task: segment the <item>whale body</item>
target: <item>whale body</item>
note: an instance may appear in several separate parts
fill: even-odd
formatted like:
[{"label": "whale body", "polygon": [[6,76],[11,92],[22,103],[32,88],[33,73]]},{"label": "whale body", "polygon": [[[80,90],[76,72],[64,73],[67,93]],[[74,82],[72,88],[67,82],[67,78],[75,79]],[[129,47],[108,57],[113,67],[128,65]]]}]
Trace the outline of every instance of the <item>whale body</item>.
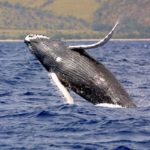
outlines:
[{"label": "whale body", "polygon": [[96,105],[97,104],[105,103],[110,104],[119,105],[123,107],[130,108],[136,107],[136,106],[126,91],[121,85],[112,73],[101,63],[88,54],[85,50],[103,45],[108,42],[111,37],[114,29],[102,40],[94,44],[90,45],[83,45],[67,46],[65,42],[58,40],[52,40],[48,37],[40,35],[30,35],[26,36],[25,41],[30,50],[32,54],[34,54],[48,72],[51,74],[52,78],[65,96],[67,92],[70,97],[66,96],[67,102],[71,104],[75,102],[69,94],[69,90],[73,91],[88,101]]}]

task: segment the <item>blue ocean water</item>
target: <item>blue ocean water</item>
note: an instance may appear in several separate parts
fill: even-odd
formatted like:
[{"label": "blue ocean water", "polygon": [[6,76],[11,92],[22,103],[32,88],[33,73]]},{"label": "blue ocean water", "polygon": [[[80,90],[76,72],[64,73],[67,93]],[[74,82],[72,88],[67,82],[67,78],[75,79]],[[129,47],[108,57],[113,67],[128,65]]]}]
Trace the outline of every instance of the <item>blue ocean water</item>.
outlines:
[{"label": "blue ocean water", "polygon": [[120,109],[97,107],[75,95],[75,105],[69,105],[65,104],[64,100],[57,88],[51,83],[46,71],[43,68],[30,52],[23,42],[1,42],[0,45],[0,150],[73,150],[77,149],[82,150],[150,150],[150,41],[144,41],[139,42],[134,41],[111,41],[103,47],[95,50],[88,50],[88,52],[108,67],[116,76],[134,100],[138,107],[135,109]]}]

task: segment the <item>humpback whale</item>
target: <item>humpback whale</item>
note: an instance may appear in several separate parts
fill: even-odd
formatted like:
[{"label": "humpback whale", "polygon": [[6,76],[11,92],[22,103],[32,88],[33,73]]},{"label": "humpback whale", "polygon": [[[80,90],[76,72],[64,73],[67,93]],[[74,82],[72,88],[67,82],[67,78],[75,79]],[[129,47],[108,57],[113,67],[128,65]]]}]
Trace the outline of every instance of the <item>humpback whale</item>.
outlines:
[{"label": "humpback whale", "polygon": [[85,49],[91,49],[102,46],[108,42],[111,38],[115,30],[119,23],[117,22],[113,28],[105,37],[105,38],[95,43],[88,45],[67,45],[64,41],[58,40],[53,40],[46,36],[42,35],[30,34],[26,36],[24,41],[30,50],[41,63],[48,72],[48,74],[54,81],[56,85],[60,90],[64,96],[68,104],[73,104],[74,101],[69,92],[71,90],[82,97],[86,100],[94,104],[94,105],[106,103],[109,104],[117,105],[128,108],[132,108],[136,107],[136,106],[126,91],[111,72],[101,63],[87,53]]}]

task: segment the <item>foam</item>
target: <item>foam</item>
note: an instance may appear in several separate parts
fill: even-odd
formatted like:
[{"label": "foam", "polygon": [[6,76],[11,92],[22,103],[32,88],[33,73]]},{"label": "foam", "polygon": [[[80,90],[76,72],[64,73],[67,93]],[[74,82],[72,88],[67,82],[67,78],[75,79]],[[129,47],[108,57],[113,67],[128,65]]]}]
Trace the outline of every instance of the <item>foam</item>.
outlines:
[{"label": "foam", "polygon": [[122,106],[115,104],[102,103],[98,104],[95,105],[98,107],[102,107],[115,108],[124,108]]}]

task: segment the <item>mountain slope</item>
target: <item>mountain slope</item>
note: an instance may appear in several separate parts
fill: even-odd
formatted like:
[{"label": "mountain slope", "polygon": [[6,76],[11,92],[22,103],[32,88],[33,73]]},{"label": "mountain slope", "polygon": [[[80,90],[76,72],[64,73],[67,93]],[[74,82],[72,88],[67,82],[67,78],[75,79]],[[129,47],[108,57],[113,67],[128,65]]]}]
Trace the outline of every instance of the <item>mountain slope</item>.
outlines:
[{"label": "mountain slope", "polygon": [[149,38],[150,26],[150,18],[149,14],[150,2],[149,0],[112,0],[114,1],[106,0],[69,0],[23,0],[25,1],[17,0],[0,0],[0,38],[22,38],[27,34],[33,32],[37,33],[46,34],[56,37],[77,38],[84,38],[86,37],[91,38],[102,37],[107,32],[111,29],[117,19],[120,17],[121,23],[116,36],[120,38]]},{"label": "mountain slope", "polygon": [[62,16],[66,17],[70,16],[80,19],[82,19],[88,22],[90,21],[91,23],[93,20],[94,14],[97,9],[99,8],[100,4],[97,0],[67,0],[55,0],[50,6],[46,7],[46,10],[52,11],[54,13],[60,16]]},{"label": "mountain slope", "polygon": [[119,1],[121,0],[114,0],[112,1],[105,1],[100,9],[98,9],[95,15],[95,19],[94,21],[93,28],[97,30],[97,29],[100,30],[102,25],[101,23],[98,23],[98,21],[103,23],[106,27],[110,24],[111,24],[116,20],[119,18],[121,23],[120,26],[120,34],[123,34],[128,36],[132,36],[133,38],[140,37],[149,37],[150,25],[150,9],[149,11],[150,5],[150,1],[148,0],[125,0]]}]

